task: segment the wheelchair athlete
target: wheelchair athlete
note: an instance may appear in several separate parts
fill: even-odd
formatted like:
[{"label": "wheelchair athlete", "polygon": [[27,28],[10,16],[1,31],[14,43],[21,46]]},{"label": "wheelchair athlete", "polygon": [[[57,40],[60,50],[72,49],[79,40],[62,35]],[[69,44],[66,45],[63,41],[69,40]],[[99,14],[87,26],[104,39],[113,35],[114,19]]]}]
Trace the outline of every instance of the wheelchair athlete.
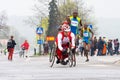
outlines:
[{"label": "wheelchair athlete", "polygon": [[65,24],[63,24],[62,27],[61,31],[58,33],[56,40],[57,50],[56,48],[57,60],[56,62],[57,64],[60,63],[63,65],[66,65],[68,61],[69,60],[63,61],[67,58],[68,58],[67,50],[70,46],[73,52],[75,51],[75,37],[74,33],[71,32],[70,27],[69,25]]}]

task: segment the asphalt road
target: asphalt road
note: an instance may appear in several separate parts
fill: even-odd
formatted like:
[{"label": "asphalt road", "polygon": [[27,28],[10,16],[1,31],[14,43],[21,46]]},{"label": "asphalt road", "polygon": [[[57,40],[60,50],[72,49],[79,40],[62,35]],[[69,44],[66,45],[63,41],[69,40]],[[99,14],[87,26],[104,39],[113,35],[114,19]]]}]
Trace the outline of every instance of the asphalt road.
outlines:
[{"label": "asphalt road", "polygon": [[104,56],[100,57],[94,56],[95,57],[90,57],[90,62],[85,62],[85,58],[83,57],[77,56],[77,66],[75,67],[69,68],[68,65],[64,66],[59,64],[54,64],[54,66],[52,68],[50,67],[49,66],[48,56],[32,57],[26,58],[28,59],[23,58],[19,58],[18,54],[14,55],[14,59],[13,61],[9,61],[8,62],[7,57],[8,56],[0,55],[0,80],[120,80],[120,65],[118,64],[116,64],[114,63],[120,59],[120,56],[114,55],[116,56]]}]

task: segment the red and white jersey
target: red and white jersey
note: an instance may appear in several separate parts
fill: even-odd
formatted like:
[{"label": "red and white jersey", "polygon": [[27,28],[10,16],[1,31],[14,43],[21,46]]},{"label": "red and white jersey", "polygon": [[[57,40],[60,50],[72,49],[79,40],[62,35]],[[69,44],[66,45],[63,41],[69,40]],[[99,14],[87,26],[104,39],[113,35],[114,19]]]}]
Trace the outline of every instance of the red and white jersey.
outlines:
[{"label": "red and white jersey", "polygon": [[75,35],[71,32],[68,33],[68,36],[64,36],[64,34],[65,33],[61,32],[59,33],[58,34],[56,39],[56,43],[60,51],[61,50],[62,51],[63,49],[62,45],[64,44],[68,44],[66,43],[71,42],[71,45],[74,49],[75,45]]}]

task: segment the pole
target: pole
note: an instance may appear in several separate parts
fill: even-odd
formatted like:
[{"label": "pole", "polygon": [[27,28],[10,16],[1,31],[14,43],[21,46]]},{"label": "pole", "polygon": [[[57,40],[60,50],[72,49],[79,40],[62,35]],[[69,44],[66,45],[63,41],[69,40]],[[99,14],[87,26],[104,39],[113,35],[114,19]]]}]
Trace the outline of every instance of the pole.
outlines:
[{"label": "pole", "polygon": [[[39,44],[39,53],[41,56],[41,45],[43,44]],[[41,16],[40,26],[42,26],[42,18]],[[43,35],[39,35],[39,40],[42,40],[41,37]]]},{"label": "pole", "polygon": [[[39,55],[41,55],[41,44],[39,44]],[[41,40],[41,35],[39,35],[39,40]]]},{"label": "pole", "polygon": [[36,55],[36,48],[34,48],[34,55]]}]

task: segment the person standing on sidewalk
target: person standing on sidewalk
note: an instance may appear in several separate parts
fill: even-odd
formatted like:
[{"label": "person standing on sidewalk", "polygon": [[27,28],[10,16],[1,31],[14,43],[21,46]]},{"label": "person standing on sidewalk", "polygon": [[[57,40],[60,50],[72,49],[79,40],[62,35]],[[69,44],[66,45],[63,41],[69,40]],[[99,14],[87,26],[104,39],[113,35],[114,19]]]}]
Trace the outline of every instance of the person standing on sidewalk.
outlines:
[{"label": "person standing on sidewalk", "polygon": [[112,45],[113,47],[112,42],[112,40],[109,40],[108,45],[108,51],[107,56],[109,53],[112,57],[113,53],[113,50]]},{"label": "person standing on sidewalk", "polygon": [[45,41],[44,45],[43,43],[44,49],[44,55],[47,55],[49,52],[49,45],[47,41]]},{"label": "person standing on sidewalk", "polygon": [[89,55],[94,56],[94,50],[95,52],[94,48],[95,44],[94,46],[94,39],[92,39],[91,42],[91,54]]},{"label": "person standing on sidewalk", "polygon": [[118,56],[119,54],[119,42],[117,38],[116,41],[116,45],[115,52]]},{"label": "person standing on sidewalk", "polygon": [[101,37],[99,37],[98,44],[98,51],[97,56],[101,56],[102,55],[102,51],[104,46],[104,42]]},{"label": "person standing on sidewalk", "polygon": [[12,39],[15,37],[11,36],[11,40],[10,38],[9,41],[7,43],[7,48],[9,53],[8,58],[8,60],[12,61],[14,50],[16,44],[15,40]]},{"label": "person standing on sidewalk", "polygon": [[24,48],[25,50],[25,55],[27,59],[28,55],[29,44],[27,40],[25,40],[23,44],[22,43],[21,48]]}]

